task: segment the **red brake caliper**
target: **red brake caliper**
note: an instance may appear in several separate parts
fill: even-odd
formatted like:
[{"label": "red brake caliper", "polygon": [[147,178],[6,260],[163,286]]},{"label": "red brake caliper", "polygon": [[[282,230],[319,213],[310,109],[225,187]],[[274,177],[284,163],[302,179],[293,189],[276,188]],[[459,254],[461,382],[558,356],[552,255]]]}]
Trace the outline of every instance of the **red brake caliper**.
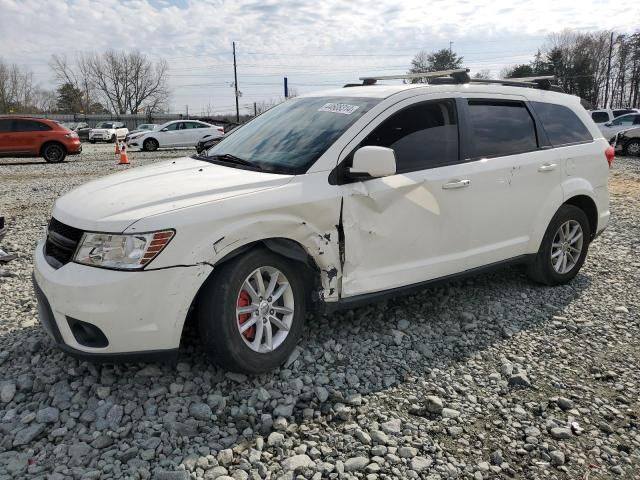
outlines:
[{"label": "red brake caliper", "polygon": [[[237,306],[242,307],[249,306],[251,303],[251,299],[248,293],[244,290],[242,290],[239,296]],[[253,340],[255,335],[255,325],[247,329],[243,334],[249,341]],[[247,313],[248,314],[242,314],[238,316],[238,320],[240,325],[242,325],[250,319],[251,315]]]}]

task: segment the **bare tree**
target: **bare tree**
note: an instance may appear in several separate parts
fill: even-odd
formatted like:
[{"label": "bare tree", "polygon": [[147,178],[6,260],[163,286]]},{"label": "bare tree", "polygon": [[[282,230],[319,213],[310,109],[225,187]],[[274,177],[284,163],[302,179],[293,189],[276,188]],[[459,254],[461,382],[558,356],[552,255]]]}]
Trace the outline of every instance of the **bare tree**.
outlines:
[{"label": "bare tree", "polygon": [[473,75],[474,80],[475,79],[479,79],[488,80],[492,78],[490,69],[482,69]]},{"label": "bare tree", "polygon": [[168,63],[162,59],[154,63],[144,55],[136,51],[128,53],[110,50],[103,53],[84,58],[89,77],[98,95],[111,110],[116,113],[136,113],[142,110],[150,110],[157,111],[167,104],[169,93],[167,83]]},{"label": "bare tree", "polygon": [[78,58],[75,65],[71,65],[65,56],[53,55],[49,64],[53,71],[59,85],[70,84],[83,94],[77,101],[82,107],[83,113],[93,113],[91,107],[96,101],[94,89],[89,72],[88,64],[83,56]]},{"label": "bare tree", "polygon": [[32,108],[34,87],[33,78],[33,73],[29,71],[20,69],[16,64],[10,65],[0,61],[0,113],[19,112],[26,112]]}]

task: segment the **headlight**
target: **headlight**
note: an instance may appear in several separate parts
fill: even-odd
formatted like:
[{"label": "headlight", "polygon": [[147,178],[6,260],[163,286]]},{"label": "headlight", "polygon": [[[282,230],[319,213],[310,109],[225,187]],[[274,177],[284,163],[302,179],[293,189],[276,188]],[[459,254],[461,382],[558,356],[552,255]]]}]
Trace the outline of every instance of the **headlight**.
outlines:
[{"label": "headlight", "polygon": [[73,260],[82,264],[100,267],[125,270],[140,270],[157,256],[170,241],[173,237],[175,232],[171,230],[140,234],[128,234],[84,233]]}]

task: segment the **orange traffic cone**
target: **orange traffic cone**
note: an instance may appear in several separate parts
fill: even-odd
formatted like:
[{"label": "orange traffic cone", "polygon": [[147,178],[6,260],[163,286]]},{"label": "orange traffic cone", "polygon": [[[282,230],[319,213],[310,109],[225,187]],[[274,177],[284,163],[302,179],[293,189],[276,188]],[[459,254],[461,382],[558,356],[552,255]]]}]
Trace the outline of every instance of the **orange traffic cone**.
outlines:
[{"label": "orange traffic cone", "polygon": [[126,150],[126,147],[123,145],[121,150],[119,163],[117,164],[122,165],[128,165],[130,164]]},{"label": "orange traffic cone", "polygon": [[117,140],[115,143],[115,154],[117,158],[116,157],[116,161],[120,155],[121,151],[119,142]]}]

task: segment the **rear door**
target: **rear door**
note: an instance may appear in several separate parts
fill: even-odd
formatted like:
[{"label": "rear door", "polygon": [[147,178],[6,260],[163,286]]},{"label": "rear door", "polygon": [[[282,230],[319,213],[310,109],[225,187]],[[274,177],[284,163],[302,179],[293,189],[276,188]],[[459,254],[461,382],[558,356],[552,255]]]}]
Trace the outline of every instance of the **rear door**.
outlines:
[{"label": "rear door", "polygon": [[490,99],[481,94],[468,94],[462,103],[467,124],[463,131],[467,158],[471,169],[468,176],[474,194],[472,201],[466,204],[469,237],[468,268],[475,268],[518,257],[528,253],[529,245],[539,213],[541,202],[561,202],[562,196],[560,185],[562,169],[556,152],[545,147],[544,133],[537,130],[534,113],[530,110],[524,96],[492,94]]}]

